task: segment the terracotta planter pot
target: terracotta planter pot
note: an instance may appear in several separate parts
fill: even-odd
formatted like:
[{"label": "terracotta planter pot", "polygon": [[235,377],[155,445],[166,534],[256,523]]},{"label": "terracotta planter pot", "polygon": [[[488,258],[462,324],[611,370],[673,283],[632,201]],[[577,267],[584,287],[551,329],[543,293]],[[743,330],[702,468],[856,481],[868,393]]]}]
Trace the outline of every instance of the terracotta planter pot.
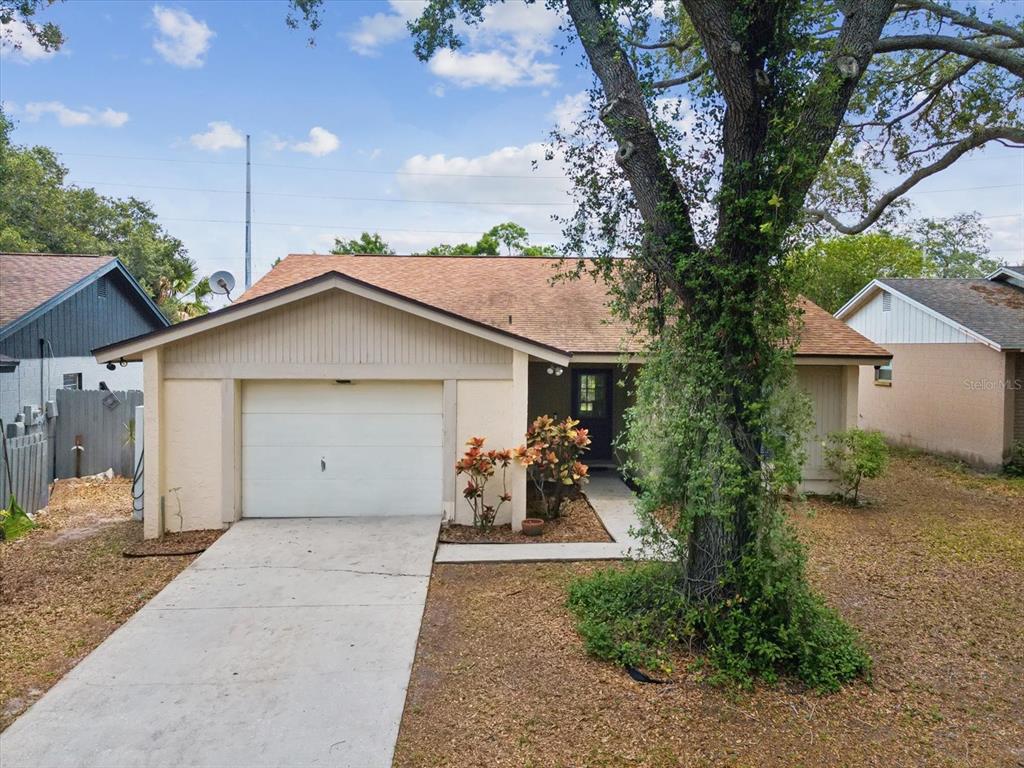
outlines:
[{"label": "terracotta planter pot", "polygon": [[543,531],[545,526],[545,522],[543,519],[535,518],[527,518],[523,520],[522,527],[522,534],[529,536],[539,536]]}]

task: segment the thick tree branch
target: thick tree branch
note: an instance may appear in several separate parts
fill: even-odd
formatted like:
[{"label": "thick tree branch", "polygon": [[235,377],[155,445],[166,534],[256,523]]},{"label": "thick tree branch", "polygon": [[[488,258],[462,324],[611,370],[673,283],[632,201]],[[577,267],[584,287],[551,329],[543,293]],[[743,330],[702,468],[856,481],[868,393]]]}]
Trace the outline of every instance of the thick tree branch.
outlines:
[{"label": "thick tree branch", "polygon": [[876,222],[890,205],[920,182],[950,166],[966,153],[991,141],[1010,141],[1019,145],[1024,143],[1024,129],[1012,127],[993,127],[978,130],[955,144],[951,149],[938,160],[917,170],[899,185],[883,195],[862,220],[854,224],[847,225],[830,213],[822,209],[808,209],[804,212],[814,219],[827,222],[839,232],[849,235],[859,234]]},{"label": "thick tree branch", "polygon": [[898,10],[922,10],[930,12],[940,17],[945,18],[960,26],[978,31],[987,35],[1002,36],[1012,39],[1024,46],[1024,32],[1001,22],[988,22],[974,15],[960,12],[946,5],[928,0],[901,0]]},{"label": "thick tree branch", "polygon": [[960,37],[924,34],[926,35],[905,35],[882,38],[877,41],[874,49],[876,53],[886,53],[910,50],[934,50],[947,51],[995,65],[1002,68],[1024,79],[1024,57],[1007,47],[971,41]]},{"label": "thick tree branch", "polygon": [[659,90],[665,89],[689,83],[699,78],[705,74],[710,70],[710,66],[706,62],[699,65],[685,75],[677,77],[653,82],[650,87]]},{"label": "thick tree branch", "polygon": [[648,114],[643,90],[636,73],[619,43],[617,24],[602,15],[597,0],[567,0],[568,11],[591,65],[601,84],[607,100],[600,117],[619,146],[616,159],[623,170],[649,234],[640,258],[648,269],[659,276],[682,301],[689,302],[690,298],[679,277],[675,265],[678,254],[699,250],[692,224],[689,206],[667,163],[660,143]]},{"label": "thick tree branch", "polygon": [[742,110],[752,109],[756,101],[756,91],[753,73],[745,56],[741,41],[736,38],[730,25],[733,11],[730,3],[719,0],[681,0],[683,5],[700,37],[727,105]]},{"label": "thick tree branch", "polygon": [[[863,0],[851,5],[851,9],[846,15],[832,51],[806,97],[797,126],[791,132],[791,146],[801,148],[802,160],[812,172],[806,172],[792,179],[789,197],[795,208],[801,206],[836,136],[848,109],[849,103],[871,59],[875,46],[892,11],[894,0]],[[791,209],[787,212],[794,217],[797,212]]]}]

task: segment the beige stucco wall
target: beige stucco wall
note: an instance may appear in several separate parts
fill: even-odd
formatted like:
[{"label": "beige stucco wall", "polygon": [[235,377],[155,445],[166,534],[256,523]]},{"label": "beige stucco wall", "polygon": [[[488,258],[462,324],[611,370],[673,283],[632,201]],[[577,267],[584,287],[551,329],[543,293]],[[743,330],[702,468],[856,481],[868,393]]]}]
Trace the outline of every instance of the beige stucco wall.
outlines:
[{"label": "beige stucco wall", "polygon": [[[517,361],[520,375],[508,380],[461,380],[457,382],[456,399],[456,453],[459,458],[466,448],[465,444],[471,437],[485,437],[485,449],[513,449],[523,443],[526,429],[526,355]],[[507,474],[508,489],[512,495],[512,502],[503,505],[496,520],[497,524],[512,523],[517,528],[525,516],[526,500],[526,475],[522,468],[513,463]],[[466,475],[454,477],[454,521],[461,524],[472,524],[472,509],[461,493],[469,479]],[[496,506],[501,489],[500,470],[489,484],[485,502]]]},{"label": "beige stucco wall", "polygon": [[893,442],[955,457],[976,465],[992,468],[1000,466],[1011,440],[1014,391],[1006,382],[1014,380],[1012,362],[1005,354],[980,343],[964,344],[929,343],[925,344],[888,344],[887,349],[893,353],[893,379],[890,387],[875,385],[872,368],[864,367],[860,382],[859,414],[861,427],[880,430]]},{"label": "beige stucco wall", "polygon": [[164,498],[164,523],[167,531],[221,528],[225,522],[225,500],[230,506],[234,497],[233,430],[224,430],[225,419],[232,427],[234,422],[233,412],[224,413],[224,384],[218,380],[171,380],[163,382],[163,417],[161,421],[162,451],[165,470],[161,485]]}]

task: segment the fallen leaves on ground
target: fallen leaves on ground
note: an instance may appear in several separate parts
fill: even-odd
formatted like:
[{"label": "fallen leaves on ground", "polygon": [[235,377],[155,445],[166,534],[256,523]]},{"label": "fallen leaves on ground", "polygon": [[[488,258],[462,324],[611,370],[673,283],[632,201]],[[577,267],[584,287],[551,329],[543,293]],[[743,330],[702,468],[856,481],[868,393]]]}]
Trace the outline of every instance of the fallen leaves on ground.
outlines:
[{"label": "fallen leaves on ground", "polygon": [[586,656],[565,606],[565,589],[572,579],[606,565],[579,563],[435,566],[395,759],[395,766],[576,766],[677,768],[683,766],[1019,766],[1024,764],[1024,654],[1020,607],[1024,606],[1024,572],[1017,556],[1024,541],[1024,498],[1019,485],[973,474],[924,457],[897,457],[884,478],[866,483],[867,507],[852,508],[820,500],[794,504],[792,518],[810,549],[809,574],[813,583],[862,634],[874,660],[873,682],[851,684],[835,695],[820,696],[792,683],[760,688],[748,694],[710,687],[684,664],[668,685],[640,685],[622,670]]},{"label": "fallen leaves on ground", "polygon": [[546,521],[544,532],[539,536],[528,536],[520,532],[513,532],[510,525],[498,526],[487,532],[480,531],[472,526],[458,525],[449,526],[441,531],[440,539],[442,543],[539,543],[562,542],[611,542],[611,538],[587,499],[583,495],[563,501],[560,518]]},{"label": "fallen leaves on ground", "polygon": [[[0,543],[0,671],[0,730],[8,725],[108,635],[131,616],[195,558],[188,556],[136,558],[122,557],[124,547],[142,541],[142,523],[131,519],[131,480],[116,478],[109,480],[65,480],[56,482],[48,508],[37,517],[37,527],[17,541]],[[198,532],[208,544],[221,532]]]}]

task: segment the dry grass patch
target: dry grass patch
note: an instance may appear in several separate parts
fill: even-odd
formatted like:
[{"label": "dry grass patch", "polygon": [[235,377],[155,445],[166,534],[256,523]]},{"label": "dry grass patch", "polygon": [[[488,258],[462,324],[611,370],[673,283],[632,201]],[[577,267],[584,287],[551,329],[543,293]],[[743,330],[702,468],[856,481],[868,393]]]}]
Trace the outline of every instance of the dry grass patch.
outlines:
[{"label": "dry grass patch", "polygon": [[[0,543],[0,670],[0,729],[5,728],[81,659],[141,607],[195,558],[190,556],[133,558],[122,557],[123,549],[142,540],[142,523],[131,520],[130,480],[119,478],[107,481],[69,480],[56,482],[48,509],[37,518],[38,526],[16,542]],[[213,543],[220,531],[191,533],[191,540]]]},{"label": "dry grass patch", "polygon": [[[818,500],[795,505],[792,518],[810,549],[810,578],[842,615],[862,633],[874,659],[874,681],[849,685],[836,695],[818,696],[792,684],[740,694],[710,687],[688,668],[686,657],[669,685],[639,685],[619,669],[587,657],[565,606],[565,590],[571,579],[605,565],[585,564],[439,565],[435,569],[395,761],[395,766],[839,766],[1021,766],[1024,761],[1024,645],[1021,629],[1024,574],[1014,557],[1024,533],[1022,490],[1013,482],[975,476],[916,457],[896,457],[886,477],[865,484],[870,505],[856,510]],[[953,549],[934,544],[936,525],[957,533]]]}]

